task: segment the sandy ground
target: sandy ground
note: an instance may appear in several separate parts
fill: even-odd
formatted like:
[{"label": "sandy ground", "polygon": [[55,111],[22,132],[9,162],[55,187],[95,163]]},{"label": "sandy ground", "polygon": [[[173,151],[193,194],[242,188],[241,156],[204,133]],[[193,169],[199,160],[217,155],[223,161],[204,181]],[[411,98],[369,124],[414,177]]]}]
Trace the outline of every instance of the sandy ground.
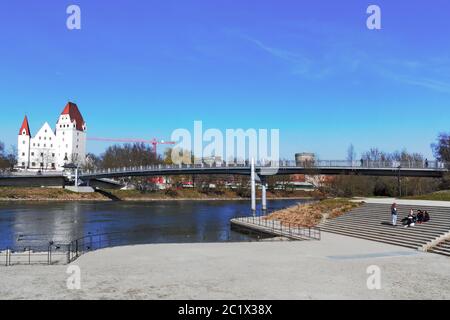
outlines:
[{"label": "sandy ground", "polygon": [[[450,299],[450,259],[446,257],[358,239],[324,233],[322,241],[235,243],[193,244],[167,244],[147,245],[112,248],[86,254],[72,264],[81,267],[81,290],[67,290],[67,266],[26,266],[0,267],[0,298],[5,299],[237,299]],[[377,265],[381,271],[381,290],[371,290],[367,289],[367,267]]]}]

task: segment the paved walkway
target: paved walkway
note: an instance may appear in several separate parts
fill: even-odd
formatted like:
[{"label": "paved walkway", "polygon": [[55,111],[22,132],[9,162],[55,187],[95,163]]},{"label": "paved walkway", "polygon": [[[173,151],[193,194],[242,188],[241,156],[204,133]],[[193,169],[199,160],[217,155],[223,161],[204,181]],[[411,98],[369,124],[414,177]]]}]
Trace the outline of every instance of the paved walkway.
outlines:
[{"label": "paved walkway", "polygon": [[[81,268],[81,290],[68,290],[66,286],[66,266],[34,266],[0,267],[0,297],[6,299],[215,299],[450,299],[450,259],[446,257],[364,240],[324,233],[321,241],[220,243],[142,245],[106,249],[86,254],[73,263]],[[369,290],[367,286],[369,266],[377,266],[381,272],[381,290]],[[410,276],[420,269],[420,276]]]},{"label": "paved walkway", "polygon": [[382,204],[391,204],[395,202],[399,205],[404,205],[425,206],[448,207],[450,207],[450,201],[442,201],[420,200],[412,200],[392,198],[355,198],[354,201],[363,201],[367,203]]}]

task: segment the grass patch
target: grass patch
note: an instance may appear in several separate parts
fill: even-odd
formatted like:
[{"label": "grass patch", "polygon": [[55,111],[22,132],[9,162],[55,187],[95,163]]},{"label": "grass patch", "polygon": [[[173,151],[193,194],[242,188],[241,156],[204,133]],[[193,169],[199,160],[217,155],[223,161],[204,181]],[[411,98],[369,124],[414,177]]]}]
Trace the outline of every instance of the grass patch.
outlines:
[{"label": "grass patch", "polygon": [[450,201],[450,190],[443,190],[445,191],[440,191],[429,194],[422,195],[418,196],[414,196],[404,197],[402,199],[422,200],[441,201]]},{"label": "grass patch", "polygon": [[101,200],[106,199],[97,193],[76,193],[65,189],[57,188],[24,187],[0,187],[0,199],[7,200],[73,200]]},{"label": "grass patch", "polygon": [[359,207],[362,203],[353,202],[347,199],[327,199],[315,203],[303,205],[304,204],[299,204],[292,207],[280,210],[273,213],[266,217],[266,219],[271,219],[280,221],[284,223],[289,223],[298,226],[312,227],[317,225],[325,219],[332,219],[340,216],[355,208]]}]

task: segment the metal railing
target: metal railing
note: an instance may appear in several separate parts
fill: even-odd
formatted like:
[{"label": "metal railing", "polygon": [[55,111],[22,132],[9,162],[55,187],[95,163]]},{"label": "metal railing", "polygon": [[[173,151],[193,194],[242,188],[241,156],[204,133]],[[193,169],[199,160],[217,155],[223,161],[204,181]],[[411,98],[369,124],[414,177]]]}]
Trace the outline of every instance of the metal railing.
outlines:
[{"label": "metal railing", "polygon": [[37,247],[23,247],[7,248],[0,251],[0,265],[10,266],[19,265],[25,265],[46,264],[50,265],[59,264],[66,264],[68,260],[67,259],[67,245],[58,245],[50,244],[46,247],[41,246]]},{"label": "metal railing", "polygon": [[[449,168],[450,164],[444,162],[434,161],[364,161],[328,160],[319,160],[307,162],[299,162],[287,160],[278,162],[268,161],[256,161],[256,168],[270,167],[287,168],[333,168],[388,169],[416,169],[441,170]],[[251,166],[247,160],[242,162],[201,163],[190,164],[170,165],[163,164],[146,166],[121,167],[95,170],[86,170],[80,175],[97,175],[115,173],[119,173],[167,170],[193,169],[210,168],[248,168]]]},{"label": "metal railing", "polygon": [[256,216],[250,216],[235,218],[234,220],[256,226],[261,228],[261,231],[270,233],[272,235],[282,236],[287,237],[293,239],[306,239],[321,240],[321,231],[319,227],[315,226],[305,226],[295,223],[284,222],[280,220],[272,219],[267,218],[271,213],[267,212],[262,215]]},{"label": "metal railing", "polygon": [[[450,168],[450,163],[435,161],[396,161],[392,160],[388,161],[374,161],[360,160],[356,161],[338,160],[291,161],[293,160],[268,161],[256,161],[256,168],[272,167],[279,168],[309,168],[313,169],[328,168],[382,169],[407,169],[442,170]],[[206,162],[190,164],[171,165],[163,164],[143,166],[120,167],[103,169],[89,170],[84,170],[79,176],[88,175],[97,175],[115,173],[119,173],[166,170],[194,169],[209,168],[250,168],[250,161],[236,161],[232,162]],[[28,175],[45,176],[60,176],[62,172],[43,172],[39,174],[35,172],[20,172],[0,171],[0,176],[24,176]]]}]

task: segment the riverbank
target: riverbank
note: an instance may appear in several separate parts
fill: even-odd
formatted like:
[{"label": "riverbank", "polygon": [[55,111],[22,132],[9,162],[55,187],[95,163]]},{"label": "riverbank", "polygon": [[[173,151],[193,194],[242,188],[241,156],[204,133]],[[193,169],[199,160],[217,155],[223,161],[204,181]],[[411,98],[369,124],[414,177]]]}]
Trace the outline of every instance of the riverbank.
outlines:
[{"label": "riverbank", "polygon": [[[111,201],[112,199],[122,201],[185,201],[206,200],[217,201],[228,200],[232,201],[243,200],[250,200],[245,196],[241,196],[235,191],[227,190],[222,193],[206,193],[191,189],[172,190],[169,192],[164,190],[158,191],[143,192],[135,190],[106,190],[109,196],[97,192],[91,193],[78,193],[59,188],[32,188],[0,187],[0,201],[6,202],[13,201],[35,201],[46,202],[57,201],[61,202],[68,201]],[[268,199],[302,199],[321,198],[322,194],[315,192],[295,191],[291,192],[285,191],[280,191],[274,193],[269,191],[267,195]]]},{"label": "riverbank", "polygon": [[[450,299],[450,276],[449,259],[445,257],[370,241],[324,233],[321,241],[290,241],[268,242],[176,244],[161,244],[120,247],[101,250],[83,255],[72,264],[80,268],[81,290],[67,290],[67,266],[26,266],[0,267],[0,296],[4,299],[164,299],[337,299]],[[367,286],[370,275],[368,266],[376,266],[380,273],[380,288],[370,290]],[[412,277],[406,270],[421,270],[421,277]]]}]

